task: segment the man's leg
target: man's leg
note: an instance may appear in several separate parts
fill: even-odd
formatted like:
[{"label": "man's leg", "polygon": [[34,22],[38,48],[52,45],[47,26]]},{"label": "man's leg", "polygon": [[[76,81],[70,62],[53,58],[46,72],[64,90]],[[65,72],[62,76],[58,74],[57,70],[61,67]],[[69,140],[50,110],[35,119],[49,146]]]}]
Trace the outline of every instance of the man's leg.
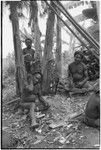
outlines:
[{"label": "man's leg", "polygon": [[87,82],[80,88],[79,89],[77,85],[74,86],[72,90],[73,94],[82,94],[88,92],[93,91],[94,87],[93,89],[93,86],[90,85],[89,82]]},{"label": "man's leg", "polygon": [[36,116],[35,107],[35,103],[31,103],[30,107],[30,111],[31,123],[31,127],[35,127],[39,125],[36,123]]},{"label": "man's leg", "polygon": [[44,107],[44,108],[42,109],[47,110],[50,106],[43,98],[40,94],[36,95],[38,96],[39,103],[40,101]]},{"label": "man's leg", "polygon": [[25,62],[25,67],[28,74],[30,74],[30,63],[29,62]]},{"label": "man's leg", "polygon": [[36,122],[36,115],[35,108],[35,104],[36,103],[32,102],[27,103],[29,102],[26,103],[22,103],[21,106],[25,108],[28,108],[29,110],[29,112],[31,120],[31,127],[37,127],[38,125]]},{"label": "man's leg", "polygon": [[71,90],[71,94],[74,94],[72,95],[77,94],[81,94],[86,92],[88,90],[85,88],[78,88],[78,87],[74,85],[74,86]]}]

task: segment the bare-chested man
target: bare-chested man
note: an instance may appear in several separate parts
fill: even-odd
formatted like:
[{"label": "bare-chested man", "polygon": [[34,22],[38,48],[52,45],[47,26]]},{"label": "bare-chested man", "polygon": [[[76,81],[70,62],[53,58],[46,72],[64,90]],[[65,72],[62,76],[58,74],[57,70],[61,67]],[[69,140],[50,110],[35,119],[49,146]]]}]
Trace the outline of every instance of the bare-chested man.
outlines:
[{"label": "bare-chested man", "polygon": [[34,55],[35,51],[32,49],[32,40],[29,38],[28,38],[25,40],[26,48],[23,49],[23,53],[25,66],[27,73],[30,74],[31,72],[31,61],[35,60],[34,59]]},{"label": "bare-chested man", "polygon": [[31,77],[30,84],[27,85],[26,83],[26,87],[25,87],[23,92],[22,101],[20,105],[21,106],[24,108],[28,108],[30,111],[29,115],[30,113],[31,123],[31,128],[33,128],[33,129],[37,127],[38,127],[38,123],[36,121],[36,116],[35,105],[37,102],[38,101],[42,104],[44,108],[43,109],[43,110],[47,110],[49,108],[49,104],[46,102],[45,101],[42,96],[41,91],[41,86],[42,78],[41,73],[38,73],[38,72],[33,75],[29,77]]},{"label": "bare-chested man", "polygon": [[82,61],[83,57],[81,52],[80,51],[76,51],[74,54],[74,62],[71,63],[68,68],[68,76],[70,80],[70,84],[69,88],[72,89],[79,89],[84,88],[90,90],[91,88],[90,84],[88,82],[88,78],[89,80],[86,67]]}]

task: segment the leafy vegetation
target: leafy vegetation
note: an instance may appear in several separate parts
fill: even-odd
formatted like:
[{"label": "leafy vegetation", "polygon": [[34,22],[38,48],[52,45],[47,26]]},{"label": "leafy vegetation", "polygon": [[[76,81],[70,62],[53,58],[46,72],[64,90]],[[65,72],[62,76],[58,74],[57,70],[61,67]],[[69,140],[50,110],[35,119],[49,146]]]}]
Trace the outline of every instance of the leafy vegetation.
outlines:
[{"label": "leafy vegetation", "polygon": [[3,60],[3,78],[7,78],[8,76],[12,76],[13,75],[14,77],[15,73],[15,60],[14,53],[9,53],[7,57],[4,59]]}]

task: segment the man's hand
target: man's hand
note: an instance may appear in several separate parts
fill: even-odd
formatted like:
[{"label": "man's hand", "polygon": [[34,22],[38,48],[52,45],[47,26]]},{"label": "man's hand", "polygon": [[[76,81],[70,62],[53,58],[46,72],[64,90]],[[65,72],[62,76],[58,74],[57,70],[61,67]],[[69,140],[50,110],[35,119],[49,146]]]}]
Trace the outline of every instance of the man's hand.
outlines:
[{"label": "man's hand", "polygon": [[98,92],[100,88],[99,85],[99,84],[100,83],[98,79],[97,81],[94,85],[93,91],[96,92]]},{"label": "man's hand", "polygon": [[29,84],[31,85],[28,85],[25,87],[31,91],[33,91],[33,84]]},{"label": "man's hand", "polygon": [[77,87],[82,88],[80,87],[84,87],[83,86],[87,81],[88,80],[84,80],[80,82],[77,84]]},{"label": "man's hand", "polygon": [[78,88],[79,86],[79,88],[83,86],[83,83],[81,82],[79,82],[77,86]]},{"label": "man's hand", "polygon": [[78,86],[81,87],[88,81],[88,77],[82,81],[78,83]]},{"label": "man's hand", "polygon": [[82,87],[84,83],[80,82],[78,83],[77,83],[75,87],[78,88],[82,88]]}]

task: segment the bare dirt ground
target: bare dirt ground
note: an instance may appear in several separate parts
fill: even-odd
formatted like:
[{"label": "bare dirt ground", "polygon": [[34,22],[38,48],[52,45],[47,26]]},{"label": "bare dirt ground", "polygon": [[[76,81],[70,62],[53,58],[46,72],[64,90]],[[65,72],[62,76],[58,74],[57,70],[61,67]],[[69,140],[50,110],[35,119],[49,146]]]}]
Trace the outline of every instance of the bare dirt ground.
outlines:
[{"label": "bare dirt ground", "polygon": [[84,124],[77,118],[74,119],[73,116],[78,113],[78,114],[84,112],[85,107],[88,100],[90,96],[90,93],[89,95],[81,96],[77,96],[70,98],[67,97],[62,95],[49,96],[45,96],[44,98],[50,105],[50,107],[48,111],[44,112],[45,116],[41,118],[37,119],[38,123],[40,124],[39,128],[34,131],[31,131],[29,127],[30,126],[29,121],[26,114],[22,115],[19,111],[14,112],[13,108],[14,107],[10,106],[7,111],[7,108],[4,108],[6,111],[3,112],[2,123],[2,129],[8,132],[13,133],[16,137],[20,139],[20,141],[18,144],[17,148],[29,148],[27,149],[33,148],[37,149],[48,148],[56,149],[61,148],[70,148],[68,149],[75,148],[81,149],[86,148],[99,149],[100,143],[99,139],[100,135],[100,134],[99,130],[89,127]]}]

